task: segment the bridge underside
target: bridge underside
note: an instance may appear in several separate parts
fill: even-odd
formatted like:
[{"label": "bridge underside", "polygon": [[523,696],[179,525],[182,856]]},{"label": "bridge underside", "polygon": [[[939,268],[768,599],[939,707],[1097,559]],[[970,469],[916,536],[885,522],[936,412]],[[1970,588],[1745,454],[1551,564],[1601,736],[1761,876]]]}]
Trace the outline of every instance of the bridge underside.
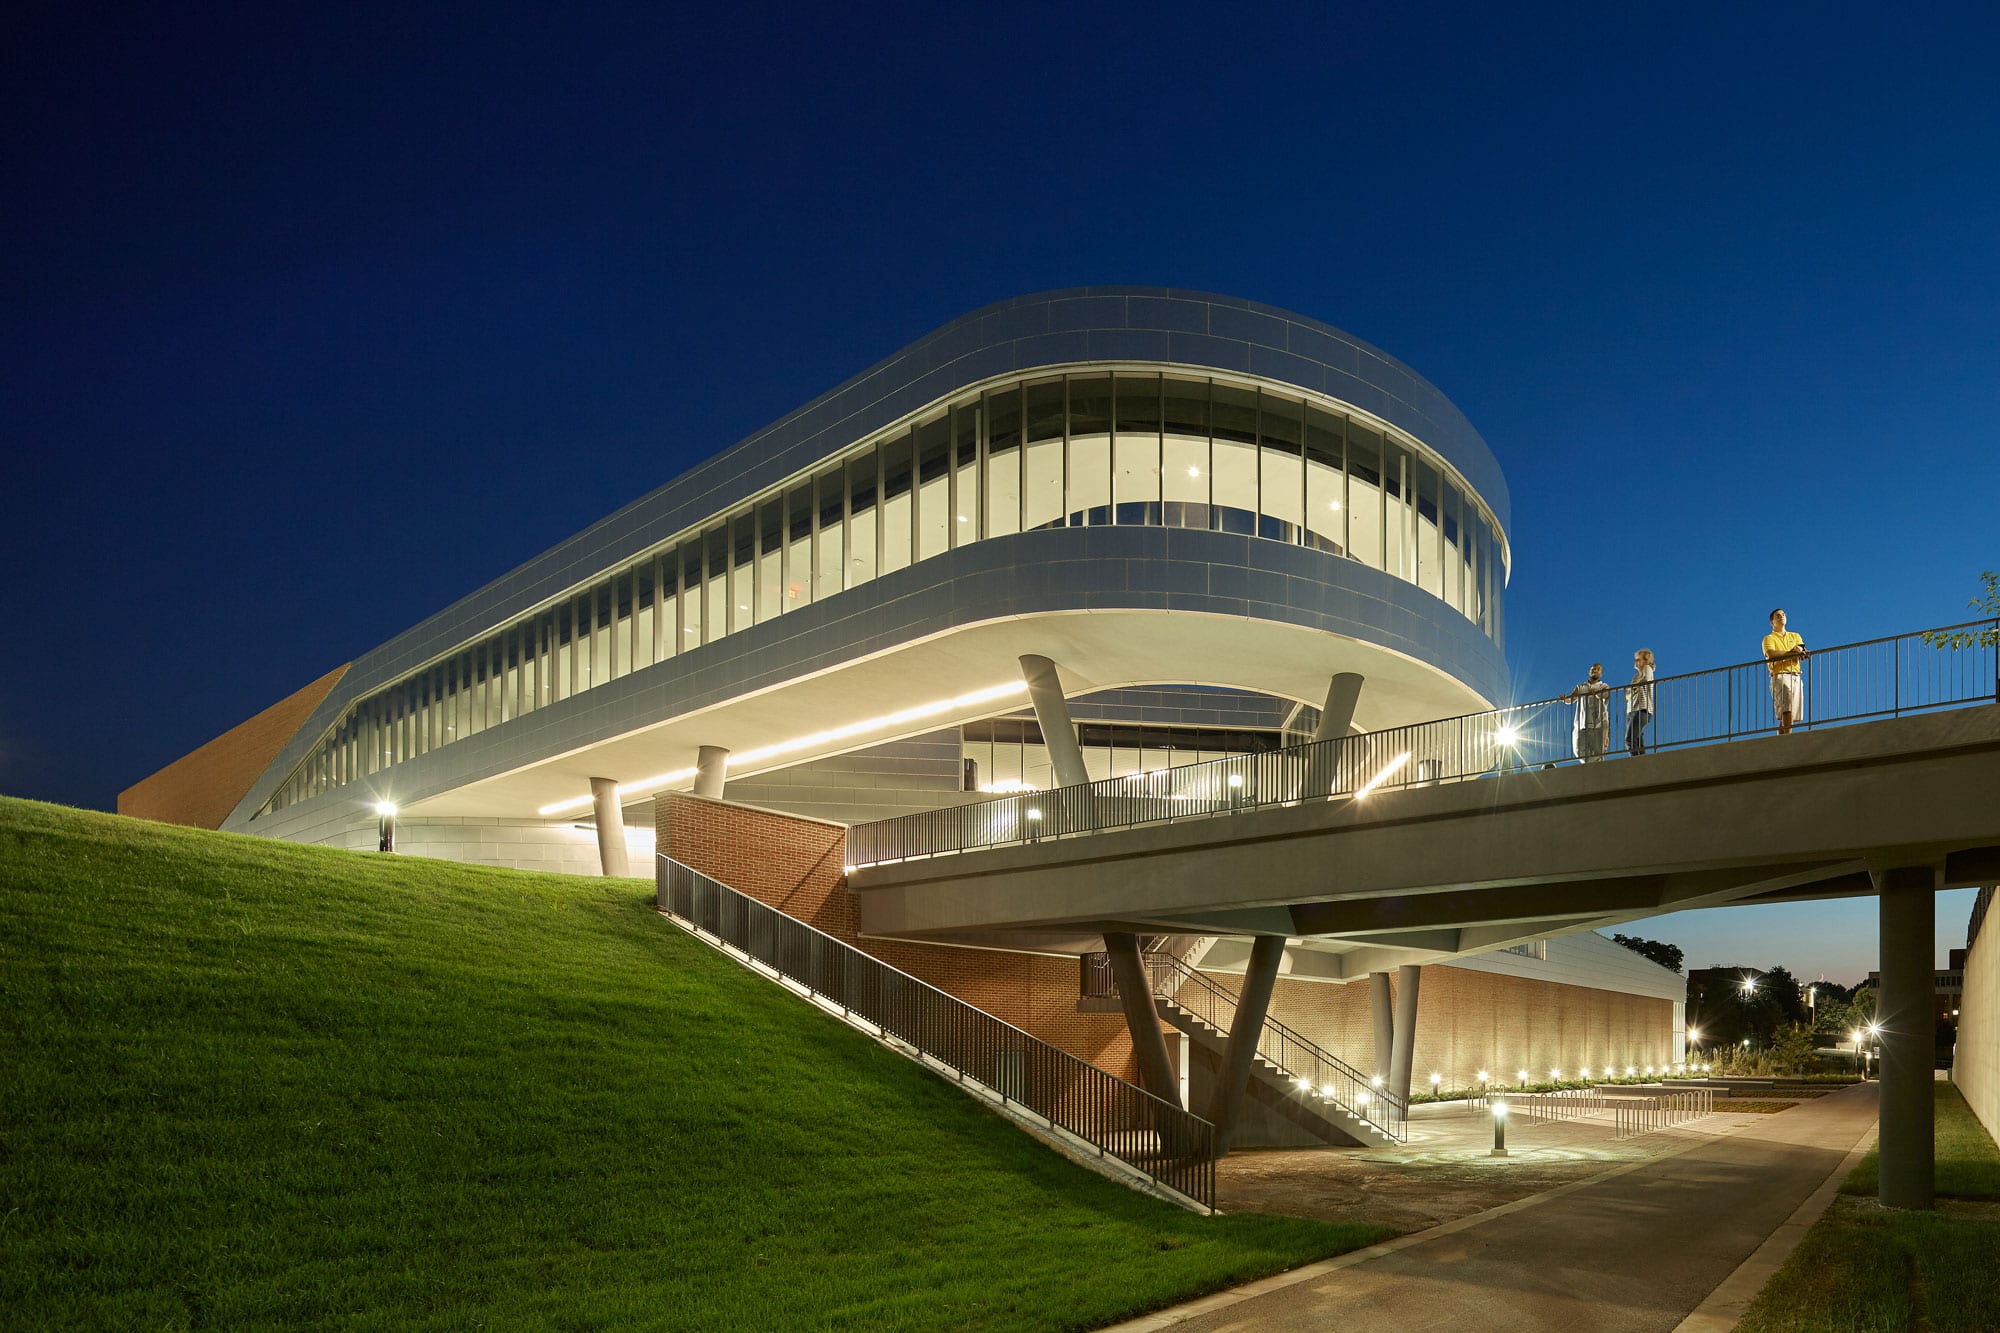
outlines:
[{"label": "bridge underside", "polygon": [[1605,762],[1302,804],[859,869],[850,877],[865,935],[1079,953],[1105,931],[1293,939],[1289,972],[1339,980],[1692,908],[1875,894],[1874,872],[1909,866],[1933,867],[1943,888],[2000,880],[2000,707],[1985,706]]}]

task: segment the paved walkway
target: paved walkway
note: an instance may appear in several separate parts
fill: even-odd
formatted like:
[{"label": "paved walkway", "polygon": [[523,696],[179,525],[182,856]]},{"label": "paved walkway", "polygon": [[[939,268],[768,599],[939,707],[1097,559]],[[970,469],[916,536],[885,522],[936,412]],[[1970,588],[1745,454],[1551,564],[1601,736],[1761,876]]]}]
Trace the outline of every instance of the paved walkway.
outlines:
[{"label": "paved walkway", "polygon": [[1129,1330],[1170,1327],[1179,1333],[1215,1330],[1357,1327],[1412,1329],[1474,1327],[1493,1330],[1653,1330],[1670,1333],[1792,1216],[1875,1125],[1877,1086],[1865,1083],[1770,1116],[1742,1116],[1730,1134],[1693,1137],[1679,1153],[1620,1165],[1591,1178],[1122,1326]]}]

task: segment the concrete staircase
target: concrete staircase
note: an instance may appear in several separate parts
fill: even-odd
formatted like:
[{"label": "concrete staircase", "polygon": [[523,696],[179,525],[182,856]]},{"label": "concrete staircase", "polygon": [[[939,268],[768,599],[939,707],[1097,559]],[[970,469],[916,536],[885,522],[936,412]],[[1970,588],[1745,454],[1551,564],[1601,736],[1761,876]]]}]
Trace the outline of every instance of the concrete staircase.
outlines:
[{"label": "concrete staircase", "polygon": [[[1398,1139],[1360,1115],[1356,1109],[1302,1090],[1297,1076],[1271,1059],[1261,1049],[1252,1060],[1246,1095],[1254,1102],[1313,1137],[1334,1146],[1384,1147],[1397,1143]],[[1155,1006],[1163,1020],[1189,1037],[1190,1043],[1213,1056],[1219,1066],[1229,1034],[1175,999],[1156,993]]]}]

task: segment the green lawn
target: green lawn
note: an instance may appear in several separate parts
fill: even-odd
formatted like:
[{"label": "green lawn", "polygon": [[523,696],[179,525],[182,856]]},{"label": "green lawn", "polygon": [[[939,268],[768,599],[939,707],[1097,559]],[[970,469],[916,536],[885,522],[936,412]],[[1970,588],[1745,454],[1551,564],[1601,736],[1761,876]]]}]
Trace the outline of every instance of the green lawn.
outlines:
[{"label": "green lawn", "polygon": [[1740,1333],[1805,1333],[1809,1331],[1895,1331],[1923,1327],[1938,1333],[1990,1333],[2000,1322],[2000,1217],[1990,1205],[1971,1201],[2000,1199],[2000,1152],[1953,1086],[1936,1084],[1936,1186],[1940,1205],[1935,1213],[1883,1211],[1871,1199],[1877,1189],[1877,1158],[1873,1152],[1843,1181],[1842,1194],[1761,1293],[1738,1328]]},{"label": "green lawn", "polygon": [[1256,1216],[1201,1218],[1140,1196],[1067,1163],[947,1085],[686,937],[651,911],[650,886],[335,852],[0,799],[0,1307],[10,1328],[355,1325],[367,1327],[1089,1327],[1377,1240],[1388,1231]]}]

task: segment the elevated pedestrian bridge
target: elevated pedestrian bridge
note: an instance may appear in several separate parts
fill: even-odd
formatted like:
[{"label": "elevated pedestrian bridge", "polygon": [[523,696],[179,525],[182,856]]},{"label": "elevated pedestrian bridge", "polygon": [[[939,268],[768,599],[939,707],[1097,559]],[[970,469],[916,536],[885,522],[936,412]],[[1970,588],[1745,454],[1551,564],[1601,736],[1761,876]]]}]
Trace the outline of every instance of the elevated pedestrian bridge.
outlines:
[{"label": "elevated pedestrian bridge", "polygon": [[1823,650],[1806,664],[1806,717],[1791,736],[1774,736],[1765,666],[1755,662],[1656,681],[1649,754],[1575,763],[1571,702],[1555,700],[857,826],[848,843],[862,932],[875,936],[1086,952],[1106,931],[1294,940],[1288,970],[1341,980],[1690,908],[1872,894],[1884,870],[1929,867],[1939,888],[2000,880],[2000,669],[1988,622]]}]

